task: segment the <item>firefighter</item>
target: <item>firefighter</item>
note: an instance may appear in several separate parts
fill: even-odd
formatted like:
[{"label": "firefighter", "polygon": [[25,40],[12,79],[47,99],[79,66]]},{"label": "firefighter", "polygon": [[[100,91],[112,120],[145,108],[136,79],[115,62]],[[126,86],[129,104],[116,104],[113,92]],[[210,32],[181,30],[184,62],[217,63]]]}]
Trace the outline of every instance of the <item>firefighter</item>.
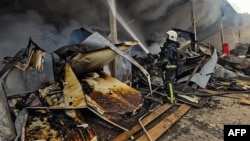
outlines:
[{"label": "firefighter", "polygon": [[180,55],[178,51],[178,48],[180,44],[177,41],[177,34],[175,31],[171,30],[170,30],[166,32],[167,35],[165,43],[163,45],[159,54],[153,54],[149,53],[148,56],[151,60],[156,59],[157,59],[157,61],[156,65],[160,68],[163,73],[163,83],[164,83],[167,95],[167,100],[171,101],[169,102],[171,103],[175,103],[175,102],[174,83],[176,79],[177,71],[177,64],[180,59]]}]

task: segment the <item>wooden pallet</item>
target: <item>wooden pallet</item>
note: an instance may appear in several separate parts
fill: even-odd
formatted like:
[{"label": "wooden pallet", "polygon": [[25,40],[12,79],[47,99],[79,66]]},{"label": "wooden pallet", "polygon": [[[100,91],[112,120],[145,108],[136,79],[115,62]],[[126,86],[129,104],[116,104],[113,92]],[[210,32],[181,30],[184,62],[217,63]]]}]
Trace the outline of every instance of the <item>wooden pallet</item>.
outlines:
[{"label": "wooden pallet", "polygon": [[[176,110],[169,115],[165,117],[150,129],[148,130],[148,134],[151,138],[152,140],[156,140],[162,135],[177,121],[186,113],[188,112],[191,107],[191,106],[185,104],[181,104]],[[172,104],[167,103],[157,109],[142,119],[142,121],[141,121],[144,126],[146,126],[173,106]],[[113,141],[126,141],[132,136],[142,129],[139,123],[133,127],[128,131],[126,131],[122,133],[115,138],[114,137]],[[145,141],[150,140],[146,134],[144,133],[136,140],[141,141]]]},{"label": "wooden pallet", "polygon": [[[240,95],[240,93],[237,94],[236,94],[230,93],[232,94],[226,94],[221,96],[231,98],[239,99],[239,102],[242,104],[250,105],[250,99],[247,97],[243,95]],[[212,94],[217,94],[218,92],[212,90],[206,89],[199,89],[200,91],[208,93],[214,95]],[[244,94],[244,92],[241,93],[242,94]]]}]

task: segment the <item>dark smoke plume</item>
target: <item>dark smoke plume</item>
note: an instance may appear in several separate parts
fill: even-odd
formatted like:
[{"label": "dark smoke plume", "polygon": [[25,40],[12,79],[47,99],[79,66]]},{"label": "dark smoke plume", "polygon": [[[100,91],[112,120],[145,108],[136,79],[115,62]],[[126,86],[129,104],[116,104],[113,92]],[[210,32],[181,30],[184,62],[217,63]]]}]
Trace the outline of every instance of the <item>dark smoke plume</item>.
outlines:
[{"label": "dark smoke plume", "polygon": [[[106,0],[35,0],[2,0],[0,6],[0,47],[1,51],[0,55],[0,59],[6,56],[12,56],[21,48],[26,47],[29,37],[30,37],[48,52],[51,52],[58,48],[67,44],[71,31],[77,28],[83,27],[93,31],[97,31],[107,37],[109,33],[109,9]],[[141,42],[147,43],[149,51],[157,52],[157,48],[165,41],[165,32],[173,27],[182,29],[192,31],[191,16],[191,0],[120,0],[116,0],[116,9],[128,25],[140,38]],[[219,31],[220,31],[219,22],[222,15],[221,9],[228,6],[226,0],[193,0],[194,4],[195,18],[197,30],[197,38],[202,40],[211,42],[220,48],[220,44]],[[242,15],[237,18],[231,15],[236,15],[232,9],[225,12],[223,22],[228,29],[225,29],[226,32],[225,41],[234,41],[230,45],[232,46],[239,41],[238,31],[241,31],[241,42],[247,42],[246,37],[249,37],[248,31],[249,23],[249,15]],[[119,40],[130,40],[131,36],[126,31],[118,21],[118,36]]]}]

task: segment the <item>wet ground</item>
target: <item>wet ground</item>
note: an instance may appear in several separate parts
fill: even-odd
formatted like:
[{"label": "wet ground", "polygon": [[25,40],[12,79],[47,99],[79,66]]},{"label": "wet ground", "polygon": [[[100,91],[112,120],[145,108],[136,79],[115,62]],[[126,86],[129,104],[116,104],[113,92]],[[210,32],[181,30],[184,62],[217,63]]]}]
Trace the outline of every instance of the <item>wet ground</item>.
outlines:
[{"label": "wet ground", "polygon": [[[202,108],[193,108],[184,116],[178,121],[163,135],[157,140],[160,141],[202,141],[223,141],[223,131],[224,125],[229,124],[234,124],[232,125],[241,124],[246,124],[250,125],[250,105],[243,105],[238,102],[238,99],[234,99],[225,97],[212,97],[208,103]],[[87,119],[87,121],[94,129],[98,135],[100,141],[110,141],[118,135],[124,131],[110,124],[91,113],[87,111],[90,118]]]}]

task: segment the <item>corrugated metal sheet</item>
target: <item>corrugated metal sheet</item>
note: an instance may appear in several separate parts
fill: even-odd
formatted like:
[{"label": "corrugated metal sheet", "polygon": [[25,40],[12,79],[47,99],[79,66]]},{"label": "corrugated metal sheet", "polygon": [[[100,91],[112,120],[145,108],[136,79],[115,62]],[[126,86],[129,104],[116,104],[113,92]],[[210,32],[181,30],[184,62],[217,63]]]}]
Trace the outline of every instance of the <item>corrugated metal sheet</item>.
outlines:
[{"label": "corrugated metal sheet", "polygon": [[99,74],[95,73],[96,76],[91,77],[84,79],[83,80],[83,87],[86,93],[87,93],[86,97],[88,106],[89,106],[96,111],[107,120],[108,120],[121,126],[127,128],[128,125],[125,125],[123,121],[126,117],[129,117],[136,114],[142,107],[144,103],[144,99],[140,92],[133,88],[108,75],[103,72]]},{"label": "corrugated metal sheet", "polygon": [[86,108],[86,102],[85,95],[83,91],[80,83],[68,63],[66,63],[65,68],[65,75],[63,88],[56,84],[45,88],[46,89],[40,89],[39,92],[40,97],[44,99],[51,109],[52,108]]},{"label": "corrugated metal sheet", "polygon": [[39,89],[43,88],[49,84],[53,84],[55,83],[54,76],[53,67],[53,63],[52,58],[50,54],[46,54],[44,62],[44,67],[42,72],[37,71],[39,70],[34,69],[23,71],[15,67],[12,68],[3,80],[4,88],[7,96],[11,96],[15,95],[28,93],[33,92]]},{"label": "corrugated metal sheet", "polygon": [[[14,126],[10,115],[9,108],[5,94],[4,89],[3,91],[2,83],[0,86],[0,120],[1,118],[0,123],[0,137],[4,137],[3,138],[10,140],[13,140],[15,138],[16,134]],[[1,138],[0,139],[1,141]]]}]

